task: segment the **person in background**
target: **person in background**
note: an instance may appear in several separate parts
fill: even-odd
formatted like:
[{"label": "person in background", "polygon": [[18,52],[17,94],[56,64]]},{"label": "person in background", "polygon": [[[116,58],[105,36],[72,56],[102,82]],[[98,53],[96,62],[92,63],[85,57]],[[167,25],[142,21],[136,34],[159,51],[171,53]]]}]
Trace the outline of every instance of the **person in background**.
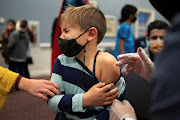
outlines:
[{"label": "person in background", "polygon": [[134,53],[135,51],[135,46],[133,33],[131,28],[131,24],[135,22],[137,18],[136,19],[137,15],[137,8],[135,6],[127,4],[128,5],[126,5],[122,8],[121,15],[121,19],[119,20],[121,24],[117,34],[115,50],[114,51],[114,56],[116,59],[118,55],[121,54],[130,53]]},{"label": "person in background", "polygon": [[28,65],[33,64],[33,58],[31,54],[31,44],[33,44],[34,39],[34,35],[32,31],[31,33],[31,29],[30,31],[29,27],[27,27],[26,31],[30,38],[29,45],[28,43],[27,55],[25,69],[26,77],[30,79],[31,78],[30,75],[28,67]]},{"label": "person in background", "polygon": [[[33,31],[32,33],[28,26],[28,22],[27,21],[27,26],[25,31],[28,35],[30,39],[28,40],[30,40],[28,44],[27,53],[26,63],[24,67],[25,67],[24,70],[24,71],[26,78],[29,78],[30,80],[30,74],[29,73],[28,66],[29,64],[33,64],[33,60],[31,54],[31,42],[32,44],[34,40],[34,36]],[[20,30],[21,29],[20,26],[21,21],[25,19],[21,18],[19,19],[18,20],[16,26],[16,30]]]},{"label": "person in background", "polygon": [[7,51],[10,57],[9,68],[11,71],[16,72],[23,76],[24,77],[28,77],[25,71],[26,70],[26,66],[27,52],[29,44],[30,39],[27,33],[26,34],[27,25],[27,21],[25,19],[21,19],[23,20],[20,20],[20,25],[19,30],[13,32],[10,37],[9,40],[8,46],[7,47]]},{"label": "person in background", "polygon": [[6,69],[0,66],[0,111],[3,106],[6,100],[8,94],[12,88],[18,91],[21,90],[25,91],[32,95],[40,98],[47,101],[48,99],[43,93],[47,94],[53,97],[56,94],[62,94],[58,91],[60,90],[60,86],[54,82],[46,80],[42,80],[30,79],[23,77],[17,73],[11,71],[6,68]]},{"label": "person in background", "polygon": [[157,54],[162,50],[164,43],[164,38],[166,31],[167,27],[168,29],[168,24],[164,22],[159,20],[156,20],[152,22],[148,25],[147,30],[147,38],[150,44],[150,46],[145,48],[144,48],[147,54],[150,58],[153,62],[154,61]]},{"label": "person in background", "polygon": [[10,19],[7,21],[7,26],[6,30],[3,31],[0,37],[0,42],[2,45],[2,50],[3,48],[2,55],[5,60],[5,63],[9,64],[9,57],[7,53],[7,47],[9,39],[9,37],[11,34],[15,29],[15,24],[16,24],[14,20]]}]

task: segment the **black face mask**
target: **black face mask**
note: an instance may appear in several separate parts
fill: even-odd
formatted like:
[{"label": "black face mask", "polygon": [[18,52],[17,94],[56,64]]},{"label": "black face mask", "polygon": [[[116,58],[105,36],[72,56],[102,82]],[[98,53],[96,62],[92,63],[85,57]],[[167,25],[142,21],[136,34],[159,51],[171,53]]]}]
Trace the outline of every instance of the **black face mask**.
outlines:
[{"label": "black face mask", "polygon": [[131,21],[134,23],[136,21],[137,17],[134,17]]},{"label": "black face mask", "polygon": [[83,46],[82,46],[76,42],[76,39],[77,39],[83,35],[83,34],[89,30],[89,28],[81,34],[76,38],[74,39],[68,40],[60,38],[58,38],[58,42],[60,50],[64,53],[62,54],[64,54],[69,57],[72,57],[77,55],[84,49],[82,48],[86,48],[85,47],[89,41]]}]

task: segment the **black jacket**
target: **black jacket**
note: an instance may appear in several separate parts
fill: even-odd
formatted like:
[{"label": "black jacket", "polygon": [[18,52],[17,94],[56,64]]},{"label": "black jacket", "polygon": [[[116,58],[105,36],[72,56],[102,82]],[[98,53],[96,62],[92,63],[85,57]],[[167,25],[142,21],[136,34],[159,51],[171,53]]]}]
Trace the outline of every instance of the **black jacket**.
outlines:
[{"label": "black jacket", "polygon": [[180,19],[180,14],[174,18],[172,24],[171,28],[168,30],[165,38],[164,47],[162,51],[155,62],[155,69],[154,73],[152,77],[152,109],[151,107],[152,115],[152,119],[155,120],[180,120],[180,69]]}]

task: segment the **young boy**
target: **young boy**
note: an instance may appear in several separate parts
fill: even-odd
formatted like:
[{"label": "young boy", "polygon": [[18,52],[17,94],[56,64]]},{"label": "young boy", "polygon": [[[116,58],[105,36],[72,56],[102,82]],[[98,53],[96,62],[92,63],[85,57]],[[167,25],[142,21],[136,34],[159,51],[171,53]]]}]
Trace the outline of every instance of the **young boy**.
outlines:
[{"label": "young boy", "polygon": [[[57,112],[61,112],[60,119],[65,120],[69,119],[78,120],[82,119],[85,120],[89,120],[93,119],[104,120],[109,119],[109,111],[110,106],[105,106],[111,104],[114,98],[122,99],[122,95],[125,89],[125,84],[124,80],[120,75],[120,69],[115,64],[116,60],[111,54],[97,51],[97,46],[102,40],[106,31],[106,21],[103,13],[97,8],[91,5],[83,5],[85,6],[77,7],[69,6],[66,10],[61,17],[60,23],[62,31],[62,34],[59,39],[59,46],[64,54],[59,56],[56,60],[54,65],[54,69],[51,77],[51,81],[58,83],[61,87],[61,95],[57,95],[49,99],[48,106],[49,104],[50,109]],[[100,82],[105,83],[114,83],[114,89],[110,91],[115,93],[111,96],[104,99],[112,101],[105,104],[101,104],[101,101],[98,101],[98,97],[104,97],[108,92],[101,94],[103,96],[98,96],[97,88],[96,90],[95,86]],[[119,91],[117,93],[114,91]]]}]

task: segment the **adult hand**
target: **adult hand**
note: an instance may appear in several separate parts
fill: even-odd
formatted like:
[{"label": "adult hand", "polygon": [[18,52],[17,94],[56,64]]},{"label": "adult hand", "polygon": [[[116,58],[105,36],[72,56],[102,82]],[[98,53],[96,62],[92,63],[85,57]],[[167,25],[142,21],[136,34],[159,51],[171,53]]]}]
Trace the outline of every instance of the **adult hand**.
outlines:
[{"label": "adult hand", "polygon": [[59,96],[60,92],[60,86],[56,83],[51,81],[45,80],[28,79],[23,77],[22,77],[19,84],[19,89],[23,90],[34,96],[38,97],[44,100],[48,101],[48,98],[44,95],[42,94],[44,93],[48,95],[53,97],[56,94],[58,94]]},{"label": "adult hand", "polygon": [[112,90],[108,91],[110,89],[115,85],[113,83],[106,85],[104,84],[106,83],[99,83],[95,85],[88,90],[83,96],[83,105],[84,107],[89,106],[103,106],[111,104],[113,101],[119,94],[117,91],[118,91],[118,88],[117,87]]},{"label": "adult hand", "polygon": [[136,119],[136,115],[134,109],[131,105],[127,100],[123,100],[123,101],[122,103],[116,99],[112,102],[114,103],[111,105],[110,112],[110,120],[123,120],[123,118],[127,118],[125,117]]},{"label": "adult hand", "polygon": [[117,58],[121,61],[116,62],[116,65],[119,66],[124,65],[124,66],[121,72],[126,76],[127,75],[132,72],[135,72],[144,78],[144,79],[149,80],[152,72],[154,68],[154,64],[150,59],[145,52],[143,48],[139,47],[141,48],[138,48],[137,53],[132,53],[120,55]]}]

